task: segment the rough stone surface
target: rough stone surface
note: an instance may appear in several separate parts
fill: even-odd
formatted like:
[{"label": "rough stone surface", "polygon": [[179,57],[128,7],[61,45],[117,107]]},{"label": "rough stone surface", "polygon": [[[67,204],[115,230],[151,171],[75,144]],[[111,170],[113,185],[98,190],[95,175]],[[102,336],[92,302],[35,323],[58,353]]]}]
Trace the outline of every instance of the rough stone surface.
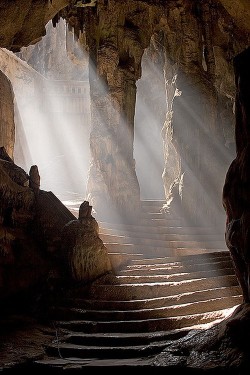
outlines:
[{"label": "rough stone surface", "polygon": [[91,210],[92,208],[86,200],[79,208],[79,219],[71,221],[63,227],[62,244],[62,250],[67,258],[68,266],[68,272],[70,277],[77,282],[89,283],[106,274],[113,271],[107,249],[98,235],[99,228],[96,219],[91,214]]},{"label": "rough stone surface", "polygon": [[1,99],[0,104],[0,147],[5,147],[6,150],[10,157],[13,157],[14,149],[15,135],[14,112],[14,105],[13,107],[14,99],[14,95],[11,83],[4,73],[0,71],[0,95]]},{"label": "rough stone surface", "polygon": [[249,89],[250,78],[248,66],[250,62],[250,49],[247,49],[235,58],[235,63],[236,99],[236,147],[237,153],[236,158],[232,161],[227,174],[223,191],[223,199],[224,205],[227,215],[226,240],[234,261],[237,275],[242,289],[245,302],[250,302],[249,273],[249,218],[249,165],[250,158],[249,127],[250,112]]}]

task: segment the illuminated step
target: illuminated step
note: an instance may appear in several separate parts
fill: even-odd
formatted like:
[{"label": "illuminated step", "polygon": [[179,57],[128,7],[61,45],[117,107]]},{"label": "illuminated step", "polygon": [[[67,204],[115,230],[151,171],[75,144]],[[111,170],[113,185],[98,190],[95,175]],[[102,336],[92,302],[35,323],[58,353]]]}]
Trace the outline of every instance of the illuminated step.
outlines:
[{"label": "illuminated step", "polygon": [[228,309],[242,303],[242,295],[236,295],[238,296],[219,297],[215,299],[211,299],[204,301],[193,302],[184,304],[176,304],[171,306],[159,307],[155,307],[151,309],[145,309],[125,310],[117,310],[113,309],[105,310],[90,310],[78,308],[70,308],[56,307],[50,314],[50,318],[68,321],[72,320],[95,321],[120,321],[141,320],[180,316],[185,315],[205,313],[224,309]]},{"label": "illuminated step", "polygon": [[169,241],[163,245],[160,246],[158,245],[134,244],[126,243],[122,244],[118,243],[108,243],[104,242],[104,246],[105,245],[109,252],[117,252],[119,251],[132,253],[130,252],[145,253],[160,254],[168,256],[175,255],[175,253],[180,255],[182,254],[191,254],[197,252],[197,249],[201,249],[201,252],[211,251],[212,250],[221,251],[226,249],[226,245],[222,242],[224,241],[218,242],[212,241],[209,243],[203,243],[196,241],[189,242],[177,241]]},{"label": "illuminated step", "polygon": [[198,240],[206,241],[213,240],[221,240],[225,241],[224,234],[208,234],[190,233],[192,234],[186,233],[146,233],[136,232],[121,230],[116,230],[101,228],[99,235],[102,240],[106,242],[115,242],[111,240],[117,237],[117,242],[121,242],[123,238],[131,238],[131,242],[135,240],[141,240],[139,239],[147,240],[151,239],[152,240],[159,240],[163,241],[170,240],[183,240],[181,241]]},{"label": "illuminated step", "polygon": [[[221,249],[215,249],[193,248],[165,248],[163,247],[159,248],[149,246],[145,246],[141,247],[137,245],[122,245],[111,248],[110,249],[108,244],[107,247],[110,257],[111,255],[120,251],[124,253],[133,254],[134,251],[137,254],[143,254],[144,259],[150,259],[158,257],[158,259],[162,259],[167,256],[168,257],[173,257],[188,256],[210,254],[212,252],[216,253],[220,253],[227,250],[225,248]],[[137,260],[135,259],[133,262]]]},{"label": "illuminated step", "polygon": [[[60,344],[60,353],[62,357],[69,358],[77,358],[78,362],[80,357],[84,359],[92,357],[95,358],[105,358],[103,359],[122,358],[147,357],[154,354],[160,353],[166,346],[166,342],[165,341],[161,342],[153,343],[146,345],[135,345],[131,344],[126,346],[113,345],[109,346],[100,346],[96,341],[96,346],[82,345],[73,344],[69,343],[64,343]],[[46,345],[46,350],[47,354],[56,357],[58,354],[58,348],[56,344]],[[48,359],[46,362],[48,363]]]},{"label": "illuminated step", "polygon": [[116,275],[138,276],[143,275],[148,275],[163,274],[170,275],[177,274],[181,273],[181,274],[189,272],[195,272],[210,271],[214,270],[214,272],[218,271],[219,274],[221,270],[233,267],[231,259],[225,260],[224,259],[219,262],[203,263],[184,264],[180,262],[170,263],[164,263],[156,264],[152,262],[152,264],[143,264],[133,265],[129,264],[126,268],[119,271]]},{"label": "illuminated step", "polygon": [[91,285],[89,292],[89,297],[94,299],[103,298],[113,300],[130,300],[144,298],[162,297],[172,295],[204,290],[209,289],[229,286],[237,286],[238,283],[235,275],[229,275],[225,276],[221,276],[215,277],[180,281],[181,282],[167,282],[132,284],[110,285]]},{"label": "illuminated step", "polygon": [[142,297],[141,299],[127,300],[113,300],[103,299],[106,297],[104,295],[102,299],[94,299],[72,298],[66,299],[64,302],[64,306],[72,307],[74,306],[78,308],[84,309],[101,310],[123,310],[148,309],[171,306],[175,305],[184,304],[188,304],[193,302],[197,302],[226,297],[237,297],[241,295],[241,290],[238,284],[237,286],[225,287],[219,287],[212,289],[206,289],[201,291],[197,291],[184,293],[179,293],[175,295],[168,295],[164,297],[156,297],[148,298]]},{"label": "illuminated step", "polygon": [[195,279],[207,278],[228,275],[234,275],[235,273],[233,267],[229,268],[224,268],[212,270],[207,270],[196,272],[183,272],[171,274],[164,274],[159,271],[152,275],[145,274],[139,275],[120,275],[116,276],[117,281],[118,285],[120,283],[132,284],[139,283],[154,283],[172,281],[174,282],[186,280]]},{"label": "illuminated step", "polygon": [[201,239],[196,239],[198,238],[194,236],[190,236],[187,240],[187,238],[178,238],[178,236],[174,236],[172,235],[166,236],[166,239],[152,239],[141,237],[136,237],[111,235],[99,234],[99,236],[105,244],[113,243],[126,244],[152,245],[161,246],[172,247],[168,244],[176,244],[177,247],[188,247],[189,243],[193,247],[197,247],[197,245],[203,247],[207,244],[211,244],[215,247],[221,247],[221,243],[225,245],[225,240],[217,236],[212,237],[208,235],[206,238],[202,237]]},{"label": "illuminated step", "polygon": [[116,321],[94,321],[90,320],[88,321],[84,320],[56,321],[56,326],[62,329],[76,332],[93,333],[128,332],[149,332],[165,330],[170,330],[193,326],[199,324],[206,324],[218,320],[222,320],[225,316],[225,309],[221,310],[197,314],[193,314],[182,316],[176,316],[163,318],[134,320]]},{"label": "illuminated step", "polygon": [[154,254],[147,257],[143,257],[139,259],[136,259],[136,256],[131,259],[131,265],[127,269],[133,267],[140,266],[144,267],[152,265],[160,265],[162,264],[170,266],[179,265],[181,264],[186,265],[191,264],[189,265],[195,264],[194,265],[210,263],[216,262],[220,262],[226,260],[231,260],[231,256],[229,250],[213,251],[206,252],[202,251],[201,253],[195,252],[189,255],[164,256],[158,257]]},{"label": "illuminated step", "polygon": [[146,225],[131,224],[111,223],[100,221],[99,223],[98,221],[100,233],[107,233],[104,231],[112,231],[113,234],[116,230],[121,231],[128,231],[132,233],[136,232],[137,233],[146,233],[167,234],[169,233],[176,234],[180,233],[185,234],[210,234],[208,233],[215,234],[221,234],[221,232],[212,227],[203,227],[187,226],[183,226],[177,225],[179,226],[168,225],[157,227]]}]

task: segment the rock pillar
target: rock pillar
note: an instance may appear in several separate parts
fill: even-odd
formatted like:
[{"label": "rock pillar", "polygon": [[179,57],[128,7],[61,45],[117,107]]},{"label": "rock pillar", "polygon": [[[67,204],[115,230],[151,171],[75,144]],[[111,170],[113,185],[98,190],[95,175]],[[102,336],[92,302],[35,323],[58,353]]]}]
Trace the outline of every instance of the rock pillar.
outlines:
[{"label": "rock pillar", "polygon": [[164,41],[166,53],[166,63],[165,72],[168,103],[167,115],[163,134],[168,153],[165,157],[164,182],[167,201],[171,201],[172,206],[175,202],[175,197],[179,199],[178,206],[180,208],[179,215],[185,218],[188,223],[196,225],[224,225],[224,213],[220,198],[227,166],[225,157],[226,153],[221,124],[219,122],[219,115],[218,96],[215,86],[215,82],[217,74],[213,49],[213,36],[210,28],[211,20],[211,14],[208,2],[195,5],[196,12],[190,12],[191,3],[179,0],[179,8],[170,9],[168,15],[168,25],[172,33],[166,32]]},{"label": "rock pillar", "polygon": [[141,76],[141,60],[144,50],[149,44],[154,22],[150,21],[150,6],[133,1],[126,2],[116,1],[99,1],[97,5],[96,13],[91,15],[88,19],[85,27],[90,55],[90,86],[91,108],[91,133],[90,138],[91,162],[87,187],[88,193],[87,199],[91,204],[98,218],[110,216],[116,220],[127,218],[130,220],[136,217],[140,206],[140,190],[135,168],[135,163],[133,154],[134,132],[134,120],[136,97],[136,82]]}]

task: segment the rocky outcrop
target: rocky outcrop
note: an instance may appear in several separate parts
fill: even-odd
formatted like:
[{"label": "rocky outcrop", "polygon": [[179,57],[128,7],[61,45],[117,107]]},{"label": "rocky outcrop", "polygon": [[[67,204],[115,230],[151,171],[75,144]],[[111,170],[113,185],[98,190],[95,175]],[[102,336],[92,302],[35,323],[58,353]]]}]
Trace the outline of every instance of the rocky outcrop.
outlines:
[{"label": "rocky outcrop", "polygon": [[[95,7],[81,8],[68,7],[62,14],[69,26],[75,30],[76,39],[84,29],[91,62],[90,80],[92,123],[90,146],[92,158],[88,182],[88,198],[99,216],[112,209],[124,217],[126,211],[137,212],[140,195],[133,154],[134,113],[135,109],[136,83],[141,75],[141,59],[145,50],[153,39],[165,60],[164,73],[166,81],[166,94],[168,102],[165,109],[166,119],[162,126],[165,164],[163,174],[163,182],[167,201],[174,206],[181,206],[181,210],[196,224],[204,222],[220,225],[224,219],[224,212],[221,203],[221,192],[226,171],[235,151],[233,138],[234,130],[233,110],[235,90],[233,76],[232,57],[244,49],[248,33],[239,22],[235,23],[232,17],[219,2],[213,5],[210,1],[194,2],[187,0],[159,3],[137,2],[131,0],[127,7],[121,1],[98,1]],[[205,193],[209,190],[209,196]]]},{"label": "rocky outcrop", "polygon": [[17,3],[6,0],[1,0],[0,17],[3,21],[1,25],[0,35],[1,47],[5,47],[14,51],[19,51],[21,47],[36,43],[45,33],[45,26],[49,20],[53,18],[62,8],[69,4],[69,0],[52,0],[54,1],[21,0]]},{"label": "rocky outcrop", "polygon": [[86,81],[88,78],[88,55],[84,46],[84,34],[82,33],[76,42],[73,31],[68,28],[65,21],[61,18],[54,28],[51,20],[46,26],[46,35],[37,43],[21,49],[17,56],[26,62],[44,77],[53,81],[56,80],[63,80],[67,81],[71,80],[80,81]]},{"label": "rocky outcrop", "polygon": [[112,272],[112,268],[107,249],[99,237],[99,227],[97,222],[91,214],[92,208],[87,201],[84,201],[79,208],[79,216],[78,220],[70,221],[63,229],[62,243],[61,245],[62,251],[65,255],[67,262],[67,272],[74,281],[84,283],[89,283],[106,274]]},{"label": "rocky outcrop", "polygon": [[248,68],[250,61],[250,49],[248,48],[235,58],[235,65],[236,99],[236,148],[237,152],[236,157],[232,162],[227,173],[223,193],[223,201],[227,216],[226,238],[227,244],[231,252],[235,265],[237,275],[242,289],[245,302],[250,302],[249,269],[249,247],[250,243],[249,232],[250,203],[249,198],[249,188],[250,178],[248,174],[250,163],[250,137],[249,128],[250,110],[249,91],[250,77]]},{"label": "rocky outcrop", "polygon": [[1,99],[0,104],[0,147],[4,147],[9,155],[13,157],[14,150],[15,136],[14,110],[14,95],[11,83],[2,71],[0,71],[0,95]]},{"label": "rocky outcrop", "polygon": [[4,148],[0,148],[0,270],[0,298],[8,300],[18,295],[17,302],[24,293],[33,293],[34,289],[38,293],[48,293],[55,282],[62,287],[68,281],[67,287],[75,282],[88,283],[107,273],[112,272],[112,267],[106,248],[98,234],[98,225],[91,213],[91,208],[87,202],[83,203],[80,208],[78,221],[53,193],[40,190],[40,175],[36,165],[31,166],[29,175],[21,168],[16,165],[8,155]]},{"label": "rocky outcrop", "polygon": [[[3,147],[0,150],[0,200],[1,204],[0,217],[0,278],[1,282],[0,289],[0,294],[1,298],[7,297],[28,288],[39,279],[44,269],[44,264],[39,252],[35,251],[36,246],[36,240],[32,237],[31,226],[32,221],[34,218],[34,196],[33,192],[28,186],[28,182],[29,178],[26,172],[16,165],[8,155]],[[37,266],[40,271],[35,271]]]}]

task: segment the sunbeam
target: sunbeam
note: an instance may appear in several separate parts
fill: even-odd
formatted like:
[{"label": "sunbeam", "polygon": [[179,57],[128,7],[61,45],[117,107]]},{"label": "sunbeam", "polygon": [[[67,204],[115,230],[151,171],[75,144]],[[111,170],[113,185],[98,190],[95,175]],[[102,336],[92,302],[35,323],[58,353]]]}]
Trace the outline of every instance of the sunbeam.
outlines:
[{"label": "sunbeam", "polygon": [[[50,21],[46,28],[47,34],[37,45],[24,48],[17,55],[2,49],[1,54],[11,62],[7,68],[3,69],[11,81],[13,86],[15,97],[15,116],[17,137],[14,152],[15,162],[28,172],[31,165],[37,164],[41,179],[41,189],[51,191],[63,200],[79,197],[83,200],[85,198],[90,156],[89,144],[90,122],[90,107],[88,74],[86,73],[88,56],[84,49],[74,40],[73,33],[68,31],[65,21],[60,20],[55,31]],[[44,62],[39,54],[44,53],[43,45],[51,44],[51,52],[55,66],[50,64],[43,66]],[[24,56],[29,63],[23,61]],[[38,50],[34,54],[34,48]]]}]

